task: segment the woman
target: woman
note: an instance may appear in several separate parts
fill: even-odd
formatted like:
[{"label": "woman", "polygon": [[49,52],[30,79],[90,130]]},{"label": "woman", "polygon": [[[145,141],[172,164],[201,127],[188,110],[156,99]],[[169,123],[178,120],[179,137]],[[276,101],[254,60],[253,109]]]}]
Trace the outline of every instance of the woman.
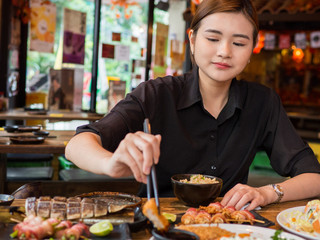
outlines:
[{"label": "woman", "polygon": [[[249,0],[205,0],[199,5],[192,22],[189,37],[194,67],[192,72],[176,77],[169,76],[148,81],[141,84],[111,111],[106,117],[95,123],[77,128],[78,134],[68,143],[65,156],[80,167],[98,174],[105,174],[115,177],[134,175],[136,180],[145,183],[153,161],[156,165],[160,196],[171,196],[170,176],[177,173],[196,173],[213,175],[222,178],[224,182],[221,194],[225,196],[222,201],[223,205],[234,206],[239,209],[249,202],[248,210],[275,202],[320,196],[320,187],[312,183],[320,181],[320,166],[312,151],[296,133],[282,106],[279,98],[274,91],[258,84],[234,79],[248,65],[257,37],[258,25],[256,12]],[[280,175],[293,177],[288,180],[275,186],[268,185],[256,189],[246,185],[249,168],[256,153],[259,149],[263,149],[268,153],[272,166]],[[146,117],[150,119],[152,135],[143,133],[143,121]]]}]

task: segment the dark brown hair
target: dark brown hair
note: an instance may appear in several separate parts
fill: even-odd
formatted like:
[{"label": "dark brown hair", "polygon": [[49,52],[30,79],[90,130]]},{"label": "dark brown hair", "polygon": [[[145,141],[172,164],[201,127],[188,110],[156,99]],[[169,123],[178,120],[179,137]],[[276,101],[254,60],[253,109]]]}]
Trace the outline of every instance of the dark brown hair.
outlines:
[{"label": "dark brown hair", "polygon": [[[202,19],[212,14],[216,13],[227,12],[236,13],[240,12],[251,22],[254,28],[253,33],[253,47],[255,47],[258,35],[259,25],[257,13],[255,8],[251,0],[203,0],[198,6],[192,21],[190,27],[195,35],[196,35],[201,23]],[[193,61],[193,56],[192,59]]]}]

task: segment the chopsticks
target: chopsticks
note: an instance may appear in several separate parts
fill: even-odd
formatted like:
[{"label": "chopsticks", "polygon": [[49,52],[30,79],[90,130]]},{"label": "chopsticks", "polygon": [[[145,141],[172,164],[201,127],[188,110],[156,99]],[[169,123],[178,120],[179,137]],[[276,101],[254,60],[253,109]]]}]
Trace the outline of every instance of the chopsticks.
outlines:
[{"label": "chopsticks", "polygon": [[[160,206],[158,192],[158,187],[156,175],[155,166],[154,163],[151,168],[150,174],[147,177],[147,197],[149,201],[151,198],[152,186],[153,188],[153,190],[154,196],[158,210],[159,214],[160,212]],[[151,129],[150,125],[149,120],[147,117],[144,121],[143,128],[144,126],[144,132],[147,133],[151,134]]]}]

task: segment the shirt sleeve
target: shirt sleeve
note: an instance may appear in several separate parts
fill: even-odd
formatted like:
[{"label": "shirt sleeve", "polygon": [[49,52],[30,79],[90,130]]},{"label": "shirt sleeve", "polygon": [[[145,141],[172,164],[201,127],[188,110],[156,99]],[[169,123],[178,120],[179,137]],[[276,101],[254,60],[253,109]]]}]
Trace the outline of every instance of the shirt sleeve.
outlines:
[{"label": "shirt sleeve", "polygon": [[146,117],[152,118],[153,110],[149,110],[155,105],[154,101],[155,101],[153,88],[151,84],[140,84],[139,87],[129,94],[127,94],[126,98],[122,100],[104,117],[98,121],[90,124],[81,126],[77,128],[76,134],[79,134],[83,132],[91,132],[99,135],[101,139],[103,147],[109,151],[114,152],[120,143],[122,139],[124,139],[127,134],[131,132],[142,131],[143,129],[143,122]]},{"label": "shirt sleeve", "polygon": [[269,117],[266,128],[264,146],[271,162],[271,165],[276,172],[283,176],[288,176],[292,177],[304,173],[320,173],[320,165],[312,150],[309,146],[298,134],[287,115],[280,98],[274,91],[271,97]]}]

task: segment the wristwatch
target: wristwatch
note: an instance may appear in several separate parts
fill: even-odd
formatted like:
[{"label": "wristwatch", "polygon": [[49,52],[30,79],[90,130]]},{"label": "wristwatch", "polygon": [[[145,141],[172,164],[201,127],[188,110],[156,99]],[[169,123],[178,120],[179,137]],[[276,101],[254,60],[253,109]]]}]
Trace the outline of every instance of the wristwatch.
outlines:
[{"label": "wristwatch", "polygon": [[278,199],[274,202],[276,203],[280,202],[284,195],[284,193],[283,189],[280,185],[276,184],[271,184],[272,187],[275,192],[278,196]]}]

